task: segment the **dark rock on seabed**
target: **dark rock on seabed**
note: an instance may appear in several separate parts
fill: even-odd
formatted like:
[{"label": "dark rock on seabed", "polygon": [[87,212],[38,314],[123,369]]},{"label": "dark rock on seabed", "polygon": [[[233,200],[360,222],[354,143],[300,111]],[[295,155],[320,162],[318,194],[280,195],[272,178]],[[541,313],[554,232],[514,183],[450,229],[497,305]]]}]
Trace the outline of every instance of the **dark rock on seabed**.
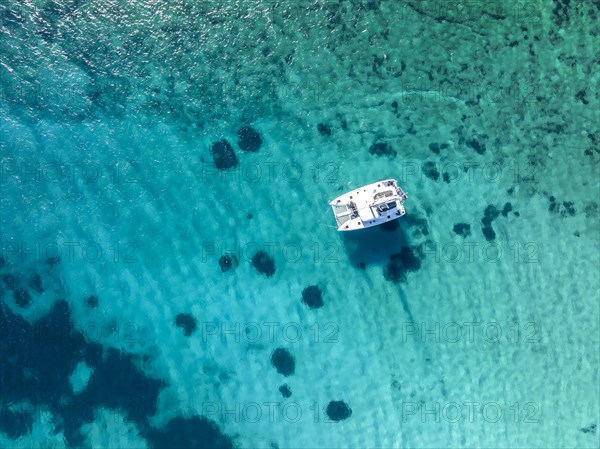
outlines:
[{"label": "dark rock on seabed", "polygon": [[391,159],[395,158],[397,154],[390,144],[384,142],[380,142],[372,145],[369,150],[369,153],[375,156],[379,157],[383,157],[383,156],[387,157]]},{"label": "dark rock on seabed", "polygon": [[244,126],[238,130],[238,145],[242,151],[249,152],[254,152],[258,151],[261,146],[263,142],[262,136],[259,132],[252,128],[247,126]]},{"label": "dark rock on seabed", "polygon": [[295,372],[295,360],[291,353],[287,349],[283,348],[278,348],[271,354],[271,361],[272,365],[276,368],[277,372],[287,377],[293,375]]},{"label": "dark rock on seabed", "polygon": [[188,337],[196,330],[197,324],[196,320],[192,314],[188,313],[179,313],[175,319],[175,323],[177,327],[182,328],[185,336]]},{"label": "dark rock on seabed", "polygon": [[324,304],[322,296],[322,291],[318,286],[314,285],[305,288],[302,292],[302,302],[311,308],[321,308]]},{"label": "dark rock on seabed", "polygon": [[215,142],[212,145],[210,151],[212,155],[215,166],[218,170],[225,170],[236,167],[238,164],[238,160],[232,147],[227,140],[223,139],[223,140]]},{"label": "dark rock on seabed", "polygon": [[333,421],[337,422],[342,421],[348,419],[352,415],[352,411],[350,407],[343,401],[331,401],[326,408],[326,412],[329,418]]},{"label": "dark rock on seabed", "polygon": [[252,258],[251,262],[254,267],[259,273],[263,274],[267,277],[272,277],[276,270],[274,260],[270,257],[268,253],[260,249]]}]

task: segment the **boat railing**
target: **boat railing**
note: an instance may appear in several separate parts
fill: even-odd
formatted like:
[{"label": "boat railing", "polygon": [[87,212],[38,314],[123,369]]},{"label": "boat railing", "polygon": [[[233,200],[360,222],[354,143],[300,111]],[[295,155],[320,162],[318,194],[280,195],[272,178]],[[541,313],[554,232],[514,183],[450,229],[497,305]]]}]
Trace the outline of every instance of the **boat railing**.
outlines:
[{"label": "boat railing", "polygon": [[401,201],[405,200],[407,198],[407,194],[406,193],[401,187],[397,186],[396,185],[396,190],[399,196],[401,197]]},{"label": "boat railing", "polygon": [[407,194],[404,191],[398,184],[396,180],[390,180],[385,184],[388,186],[392,186],[395,190],[397,194],[401,197],[401,201],[402,201],[407,198]]}]

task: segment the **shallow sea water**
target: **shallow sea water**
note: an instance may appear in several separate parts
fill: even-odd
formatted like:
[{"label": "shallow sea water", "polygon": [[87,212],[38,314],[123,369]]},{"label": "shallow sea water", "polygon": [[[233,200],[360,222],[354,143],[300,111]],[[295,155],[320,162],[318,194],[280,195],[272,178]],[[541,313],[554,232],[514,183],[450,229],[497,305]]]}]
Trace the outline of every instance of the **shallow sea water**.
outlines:
[{"label": "shallow sea water", "polygon": [[[597,2],[452,2],[371,0],[301,1],[9,1],[0,7],[0,205],[1,447],[470,448],[599,447],[599,222],[600,182],[598,42],[600,7]],[[395,226],[339,234],[327,202],[348,189],[393,176],[408,194],[407,213]],[[238,164],[220,171],[210,148],[224,139],[230,143]],[[259,132],[262,142],[257,151],[243,151],[237,132],[245,126]],[[303,300],[303,291],[312,285],[321,293],[322,307],[310,308]],[[263,250],[273,263],[275,273],[258,273],[255,255]],[[387,155],[370,151],[376,143],[387,144]]]}]

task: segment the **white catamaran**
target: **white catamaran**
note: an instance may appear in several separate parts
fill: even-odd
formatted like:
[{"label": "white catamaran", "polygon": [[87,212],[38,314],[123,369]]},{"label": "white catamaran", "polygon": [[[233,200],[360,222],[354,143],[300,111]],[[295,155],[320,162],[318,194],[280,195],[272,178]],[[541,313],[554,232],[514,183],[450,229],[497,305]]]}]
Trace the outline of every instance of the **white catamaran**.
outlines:
[{"label": "white catamaran", "polygon": [[336,198],[329,203],[332,207],[339,231],[349,231],[362,229],[383,224],[403,216],[406,212],[403,203],[407,195],[398,185],[396,179],[389,179],[376,182],[350,191]]}]

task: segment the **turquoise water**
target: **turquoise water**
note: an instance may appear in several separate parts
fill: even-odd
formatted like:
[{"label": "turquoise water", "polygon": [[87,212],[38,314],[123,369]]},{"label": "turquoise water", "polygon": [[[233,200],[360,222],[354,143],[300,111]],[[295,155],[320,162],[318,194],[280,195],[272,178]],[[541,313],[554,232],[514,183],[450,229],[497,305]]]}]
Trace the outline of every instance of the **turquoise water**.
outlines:
[{"label": "turquoise water", "polygon": [[[0,439],[2,447],[472,448],[599,447],[599,147],[598,2],[436,2],[376,0],[203,2],[199,1],[7,1],[0,8],[1,291]],[[389,227],[339,234],[327,202],[348,189],[394,177],[408,194],[406,215]]]}]

